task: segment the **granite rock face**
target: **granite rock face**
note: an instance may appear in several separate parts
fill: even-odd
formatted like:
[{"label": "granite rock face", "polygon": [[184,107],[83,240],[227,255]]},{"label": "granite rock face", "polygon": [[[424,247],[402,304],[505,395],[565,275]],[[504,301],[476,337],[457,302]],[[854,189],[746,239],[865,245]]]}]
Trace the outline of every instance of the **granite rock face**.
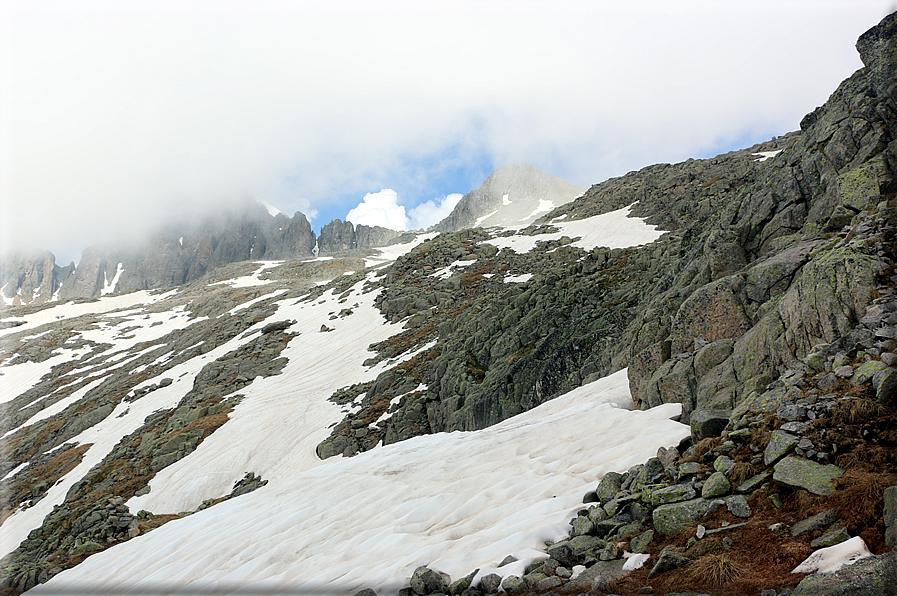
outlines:
[{"label": "granite rock face", "polygon": [[4,301],[10,305],[29,304],[40,304],[52,299],[61,286],[71,277],[75,270],[74,262],[64,268],[57,265],[53,253],[39,249],[33,249],[12,252],[0,258],[0,292]]}]

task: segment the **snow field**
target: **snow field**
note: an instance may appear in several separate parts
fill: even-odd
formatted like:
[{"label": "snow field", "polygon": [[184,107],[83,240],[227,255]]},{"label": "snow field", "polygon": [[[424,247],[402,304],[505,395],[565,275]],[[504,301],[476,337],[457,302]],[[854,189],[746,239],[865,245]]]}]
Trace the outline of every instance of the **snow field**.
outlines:
[{"label": "snow field", "polygon": [[78,303],[68,302],[43,309],[32,314],[16,317],[16,320],[25,319],[25,324],[16,327],[0,330],[0,337],[34,328],[44,324],[65,319],[73,318],[87,314],[105,313],[121,309],[158,302],[174,295],[178,290],[173,290],[163,293],[152,293],[148,291],[139,291],[121,295],[104,297],[95,301]]},{"label": "snow field", "polygon": [[385,264],[383,263],[394,261],[401,256],[407,253],[415,247],[427,240],[435,238],[439,233],[433,233],[419,234],[415,239],[408,243],[392,245],[375,249],[380,253],[376,256],[363,259],[365,267],[370,267]]},{"label": "snow field", "polygon": [[[631,411],[626,370],[620,371],[485,430],[428,435],[365,452],[353,458],[332,458],[301,472],[279,477],[261,489],[183,518],[90,558],[35,589],[35,594],[60,594],[79,589],[98,594],[138,594],[150,590],[190,591],[218,589],[217,593],[237,593],[241,587],[304,590],[326,589],[350,593],[369,586],[384,594],[406,585],[415,567],[426,564],[456,579],[480,567],[481,573],[519,574],[524,565],[541,556],[545,540],[559,540],[567,534],[569,520],[582,505],[581,499],[608,470],[624,470],[653,456],[658,446],[673,446],[690,433],[688,427],[669,419],[680,412],[678,404],[669,404],[647,411]],[[254,430],[268,441],[272,422],[276,425],[278,411]],[[509,553],[522,561],[496,570],[495,566]],[[222,461],[233,454],[221,453]]]},{"label": "snow field", "polygon": [[[128,502],[132,510],[146,509],[155,513],[174,513],[197,508],[203,500],[228,494],[237,480],[250,471],[272,482],[277,482],[296,473],[321,464],[315,452],[316,445],[329,436],[329,426],[342,419],[341,407],[327,400],[337,388],[374,379],[381,372],[399,361],[382,362],[374,367],[364,367],[363,362],[372,355],[367,349],[370,344],[384,340],[401,330],[401,324],[389,325],[373,305],[377,292],[361,293],[366,279],[355,284],[344,303],[330,290],[317,300],[292,299],[279,302],[277,312],[253,328],[259,329],[269,322],[293,319],[297,321],[287,332],[297,335],[280,354],[290,361],[279,375],[257,379],[239,392],[245,397],[230,415],[230,420],[200,444],[190,455],[160,471],[151,483],[151,492]],[[354,314],[330,321],[329,314],[350,306]],[[326,333],[319,331],[323,323],[334,330]],[[412,351],[401,359],[413,357]]]},{"label": "snow field", "polygon": [[[518,253],[531,252],[539,241],[557,240],[564,236],[580,239],[570,244],[588,251],[596,247],[625,248],[650,243],[656,240],[666,232],[656,230],[656,226],[645,224],[643,219],[628,216],[633,205],[631,205],[621,209],[581,220],[569,221],[554,220],[551,225],[560,229],[557,233],[534,235],[536,236],[518,235],[492,238],[486,242],[500,248],[508,248]],[[508,229],[515,229],[509,225]]]}]

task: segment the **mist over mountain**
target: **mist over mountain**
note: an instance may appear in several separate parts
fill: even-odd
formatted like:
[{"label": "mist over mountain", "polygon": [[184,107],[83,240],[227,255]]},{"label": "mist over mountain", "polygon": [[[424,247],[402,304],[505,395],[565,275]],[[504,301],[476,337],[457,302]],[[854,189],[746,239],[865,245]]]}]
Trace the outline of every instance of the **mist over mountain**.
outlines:
[{"label": "mist over mountain", "polygon": [[[412,241],[415,233],[336,220],[324,225],[317,236],[305,215],[299,211],[291,218],[263,201],[247,200],[169,223],[143,240],[136,238],[129,242],[103,242],[86,247],[77,266],[59,267],[51,252],[40,249],[16,253],[0,260],[0,291],[6,304],[34,304],[80,297],[94,297],[115,292],[170,288],[196,280],[221,265],[248,260],[279,260],[322,256],[349,250],[364,250]],[[582,193],[584,189],[544,173],[529,165],[508,164],[490,175],[481,188],[465,195],[453,212],[433,229],[455,230],[481,223],[485,225],[523,224]]]}]

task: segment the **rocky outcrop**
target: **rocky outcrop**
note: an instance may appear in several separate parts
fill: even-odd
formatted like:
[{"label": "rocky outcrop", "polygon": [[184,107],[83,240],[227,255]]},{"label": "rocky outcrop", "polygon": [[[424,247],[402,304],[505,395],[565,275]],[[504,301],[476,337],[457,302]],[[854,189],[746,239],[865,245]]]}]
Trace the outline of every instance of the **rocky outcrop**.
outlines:
[{"label": "rocky outcrop", "polygon": [[466,194],[454,208],[451,214],[431,229],[441,232],[450,232],[481,225],[486,227],[531,222],[541,215],[572,200],[583,193],[586,189],[540,171],[531,165],[523,164],[506,164],[493,172],[479,188]]},{"label": "rocky outcrop", "polygon": [[292,219],[280,213],[272,217],[262,205],[253,203],[234,211],[222,213],[199,222],[173,224],[156,233],[144,244],[124,249],[118,246],[94,245],[85,249],[74,277],[59,293],[59,298],[92,297],[106,293],[145,289],[169,288],[196,280],[217,267],[230,263],[249,260],[266,260],[311,257],[316,238],[306,217],[298,211]]},{"label": "rocky outcrop", "polygon": [[369,226],[361,224],[356,226],[351,222],[337,219],[324,226],[318,239],[318,248],[321,255],[336,253],[342,251],[357,249],[367,249],[392,245],[410,241],[416,236],[413,232],[401,232],[378,226]]},{"label": "rocky outcrop", "polygon": [[64,268],[57,265],[53,254],[45,250],[33,249],[22,251],[17,251],[0,258],[0,291],[4,302],[11,305],[28,304],[40,304],[53,299],[64,283],[68,281],[75,271],[74,262]]}]

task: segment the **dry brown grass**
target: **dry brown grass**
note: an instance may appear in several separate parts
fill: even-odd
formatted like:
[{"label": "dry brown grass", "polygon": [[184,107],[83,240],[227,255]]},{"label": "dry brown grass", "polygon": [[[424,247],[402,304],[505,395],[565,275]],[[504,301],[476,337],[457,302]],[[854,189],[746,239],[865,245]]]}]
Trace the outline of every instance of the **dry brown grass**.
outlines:
[{"label": "dry brown grass", "polygon": [[736,581],[744,575],[744,568],[725,553],[709,554],[698,559],[687,567],[688,574],[698,585],[709,585],[717,587],[721,587]]},{"label": "dry brown grass", "polygon": [[716,448],[722,443],[722,439],[719,437],[711,437],[702,439],[695,444],[695,452],[698,457],[703,457],[707,453]]},{"label": "dry brown grass", "polygon": [[849,469],[844,476],[836,481],[836,491],[829,502],[836,507],[841,517],[853,527],[858,528],[863,528],[876,525],[880,521],[883,504],[883,494],[885,489],[897,483],[897,476],[890,474],[885,474],[865,471],[860,469]]},{"label": "dry brown grass", "polygon": [[737,486],[748,479],[755,475],[754,467],[749,462],[737,462],[730,472],[729,479],[733,486]]},{"label": "dry brown grass", "polygon": [[874,400],[866,398],[852,399],[842,400],[832,409],[831,418],[833,424],[839,426],[851,424],[856,424],[877,419],[885,415],[887,411],[886,408]]}]

